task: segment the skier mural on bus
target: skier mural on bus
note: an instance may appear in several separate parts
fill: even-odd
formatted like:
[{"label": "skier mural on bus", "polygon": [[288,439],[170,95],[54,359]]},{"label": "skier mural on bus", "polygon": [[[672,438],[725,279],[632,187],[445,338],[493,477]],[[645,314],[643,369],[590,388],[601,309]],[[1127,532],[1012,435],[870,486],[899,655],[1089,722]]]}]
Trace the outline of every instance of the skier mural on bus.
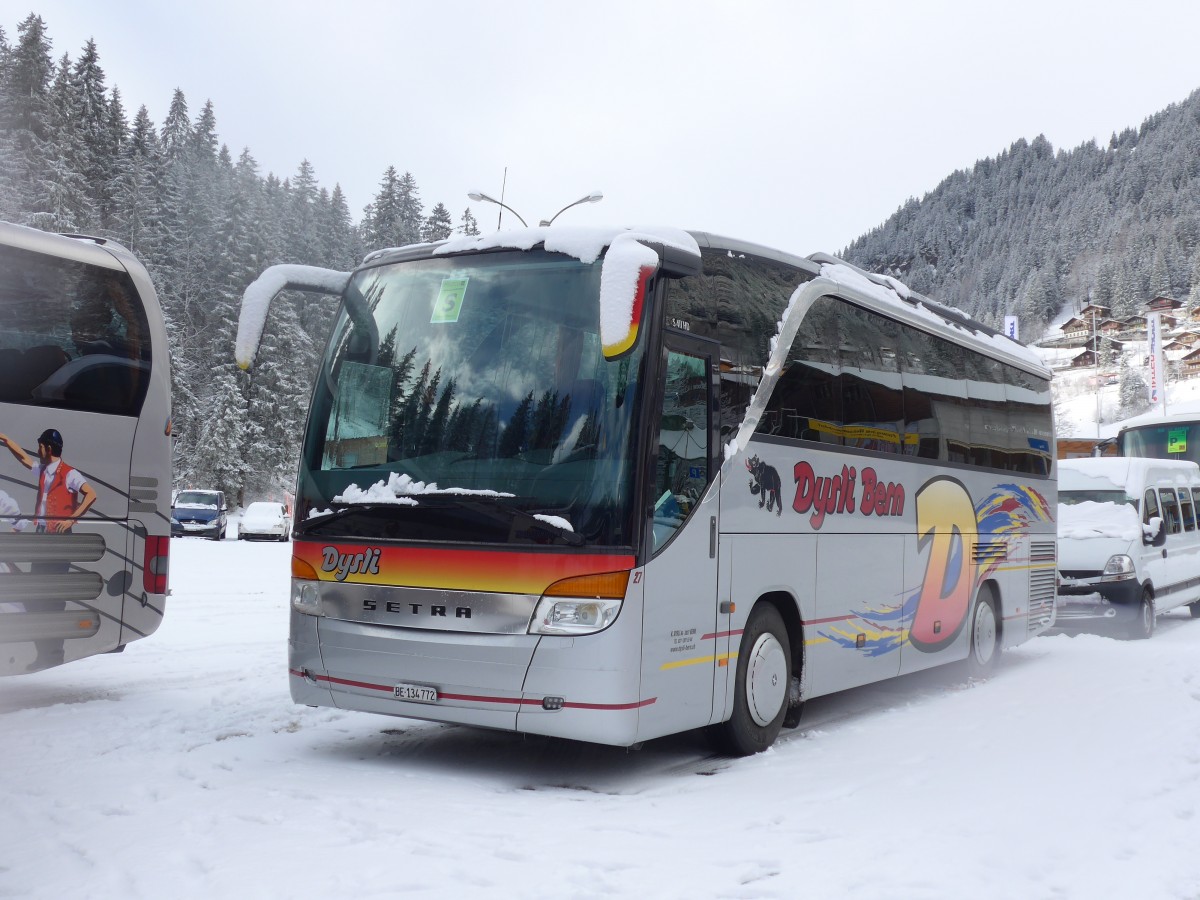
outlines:
[{"label": "skier mural on bus", "polygon": [[[96,501],[96,493],[83,474],[62,459],[63,437],[57,429],[50,428],[43,431],[37,440],[37,455],[36,462],[16,441],[0,433],[0,443],[10,451],[15,459],[31,472],[36,484],[36,500],[33,519],[36,532],[63,534],[70,533],[74,524]],[[35,640],[37,657],[27,668],[34,671],[61,664],[64,660],[64,644],[62,639]],[[23,600],[26,612],[58,612],[66,609],[66,601],[57,599]],[[30,563],[30,574],[60,575],[69,571],[70,564],[66,560]]]},{"label": "skier mural on bus", "polygon": [[6,447],[17,461],[32,473],[37,485],[37,498],[34,512],[36,531],[41,532],[63,533],[70,532],[74,524],[96,501],[96,492],[80,471],[66,463],[62,458],[64,444],[62,435],[58,430],[51,428],[42,432],[37,441],[37,457],[36,461],[15,441],[6,435],[0,433],[0,444]]}]

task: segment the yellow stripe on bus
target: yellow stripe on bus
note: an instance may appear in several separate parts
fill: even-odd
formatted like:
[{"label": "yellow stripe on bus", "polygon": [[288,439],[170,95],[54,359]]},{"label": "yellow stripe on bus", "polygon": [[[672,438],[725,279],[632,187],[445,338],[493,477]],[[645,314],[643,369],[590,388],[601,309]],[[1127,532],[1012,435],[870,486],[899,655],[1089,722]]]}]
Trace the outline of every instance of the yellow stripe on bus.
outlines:
[{"label": "yellow stripe on bus", "polygon": [[728,661],[737,658],[738,652],[733,653],[712,655],[683,659],[664,663],[660,666],[660,670],[666,670],[699,664]]}]

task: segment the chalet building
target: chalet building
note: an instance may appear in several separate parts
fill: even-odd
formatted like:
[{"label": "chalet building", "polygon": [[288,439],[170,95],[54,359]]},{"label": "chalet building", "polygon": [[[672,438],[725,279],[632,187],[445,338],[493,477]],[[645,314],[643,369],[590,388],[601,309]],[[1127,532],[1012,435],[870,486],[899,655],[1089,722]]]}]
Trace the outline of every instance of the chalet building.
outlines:
[{"label": "chalet building", "polygon": [[1196,349],[1200,340],[1200,333],[1192,331],[1183,331],[1173,337],[1162,347],[1166,351]]},{"label": "chalet building", "polygon": [[1092,327],[1090,322],[1074,316],[1061,326],[1064,339],[1069,340],[1074,340],[1083,339],[1089,336],[1092,332]]},{"label": "chalet building", "polygon": [[1117,334],[1122,333],[1126,330],[1126,326],[1121,321],[1112,319],[1107,319],[1099,323],[1097,330],[1103,334],[1113,336]]},{"label": "chalet building", "polygon": [[1098,363],[1098,357],[1094,350],[1086,350],[1070,360],[1070,368],[1078,368],[1095,367]]},{"label": "chalet building", "polygon": [[1111,311],[1110,307],[1098,304],[1088,304],[1077,314],[1077,318],[1090,323],[1093,317],[1098,321],[1109,318]]},{"label": "chalet building", "polygon": [[1186,354],[1179,360],[1180,374],[1183,377],[1191,377],[1200,376],[1200,346]]},{"label": "chalet building", "polygon": [[[1098,438],[1057,438],[1057,459],[1065,459],[1090,457],[1096,454],[1097,446],[1103,444]],[[1102,456],[1116,456],[1116,442],[1106,442],[1100,448]]]},{"label": "chalet building", "polygon": [[1120,320],[1127,330],[1132,331],[1139,331],[1144,332],[1146,329],[1146,320],[1144,315],[1132,315]]},{"label": "chalet building", "polygon": [[1102,334],[1088,338],[1083,345],[1087,350],[1094,351],[1103,351],[1110,348],[1113,353],[1121,353],[1124,349],[1124,342]]}]

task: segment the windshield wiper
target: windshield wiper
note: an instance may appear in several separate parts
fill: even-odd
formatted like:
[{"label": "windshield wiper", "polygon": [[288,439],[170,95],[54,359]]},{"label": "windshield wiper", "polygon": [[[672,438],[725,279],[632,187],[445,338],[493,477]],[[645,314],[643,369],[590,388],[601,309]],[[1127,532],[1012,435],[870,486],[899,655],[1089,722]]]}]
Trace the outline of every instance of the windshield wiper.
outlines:
[{"label": "windshield wiper", "polygon": [[455,502],[464,507],[469,508],[484,515],[490,515],[494,517],[496,513],[503,513],[508,522],[515,519],[526,522],[533,527],[538,528],[551,534],[570,546],[582,546],[585,542],[584,537],[569,529],[538,518],[537,515],[509,505],[459,499],[455,497]]},{"label": "windshield wiper", "polygon": [[387,510],[395,510],[399,508],[411,508],[411,504],[379,503],[363,503],[349,505],[314,516],[310,516],[297,524],[299,529],[307,528],[308,526],[319,525],[334,521],[351,513],[366,512],[377,512]]}]

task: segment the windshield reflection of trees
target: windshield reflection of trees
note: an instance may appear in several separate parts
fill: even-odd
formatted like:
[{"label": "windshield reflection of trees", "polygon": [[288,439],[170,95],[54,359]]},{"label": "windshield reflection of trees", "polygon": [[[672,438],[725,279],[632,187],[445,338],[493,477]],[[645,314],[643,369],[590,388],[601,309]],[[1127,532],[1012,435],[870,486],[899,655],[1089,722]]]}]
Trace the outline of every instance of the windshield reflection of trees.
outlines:
[{"label": "windshield reflection of trees", "polygon": [[[501,429],[497,402],[486,398],[463,396],[454,375],[446,376],[441,365],[435,369],[427,358],[417,370],[417,346],[395,360],[395,330],[387,335],[380,348],[378,363],[393,370],[387,457],[390,462],[452,451],[474,459],[509,458],[541,452],[548,464],[551,454],[563,445],[572,412],[580,403],[570,391],[562,392],[557,388],[525,393]],[[598,410],[590,409],[577,430],[571,445],[579,448],[597,445],[599,433]]]}]

